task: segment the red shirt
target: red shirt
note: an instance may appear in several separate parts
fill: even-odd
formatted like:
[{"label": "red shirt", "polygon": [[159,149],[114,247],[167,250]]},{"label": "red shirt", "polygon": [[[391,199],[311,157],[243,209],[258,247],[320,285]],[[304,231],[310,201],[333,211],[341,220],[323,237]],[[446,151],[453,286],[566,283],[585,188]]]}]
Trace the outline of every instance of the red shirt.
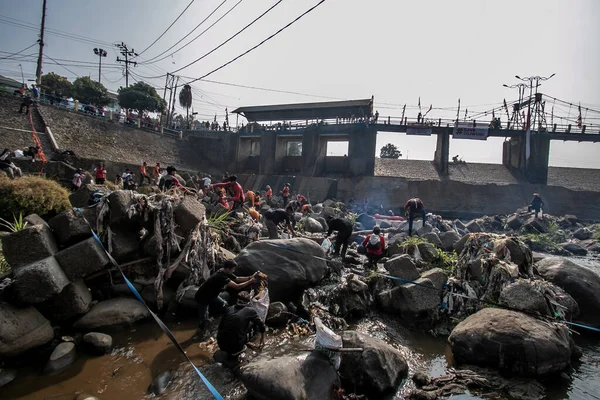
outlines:
[{"label": "red shirt", "polygon": [[362,245],[365,248],[366,252],[375,255],[381,255],[383,252],[385,248],[385,240],[383,235],[379,235],[380,243],[380,245],[378,249],[372,249],[367,247],[367,243],[368,244],[370,239],[373,234],[370,234],[363,240]]},{"label": "red shirt", "polygon": [[226,199],[225,196],[220,196],[218,200],[218,203],[222,205],[224,208],[229,209],[230,209],[229,204]]},{"label": "red shirt", "polygon": [[95,176],[98,179],[105,179],[107,171],[103,168],[99,167],[94,168]]},{"label": "red shirt", "polygon": [[245,198],[244,195],[243,190],[241,186],[238,182],[227,182],[223,183],[218,183],[213,185],[213,188],[220,188],[231,187],[231,188],[233,192],[233,196],[227,199],[229,201],[239,202],[243,202]]}]

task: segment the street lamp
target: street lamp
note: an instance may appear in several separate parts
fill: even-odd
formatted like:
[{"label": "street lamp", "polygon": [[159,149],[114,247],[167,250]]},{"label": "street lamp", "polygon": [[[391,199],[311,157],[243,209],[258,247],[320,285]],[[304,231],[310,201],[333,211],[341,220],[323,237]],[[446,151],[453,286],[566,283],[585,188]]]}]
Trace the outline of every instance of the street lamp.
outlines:
[{"label": "street lamp", "polygon": [[[537,97],[537,92],[538,88],[540,85],[539,81],[546,81],[555,76],[555,73],[554,73],[547,77],[536,76],[526,77],[522,78],[517,75],[515,75],[516,78],[523,81],[528,81],[529,83],[530,90],[528,110],[528,122],[529,122],[530,121],[531,109],[532,95],[533,87],[533,81],[537,82],[536,83],[535,86],[536,90],[535,92]],[[529,127],[529,123],[528,123],[528,127]]]},{"label": "street lamp", "polygon": [[101,81],[101,63],[102,57],[106,57],[107,56],[107,52],[104,50],[100,48],[94,48],[94,54],[98,55],[99,57],[99,84]]}]

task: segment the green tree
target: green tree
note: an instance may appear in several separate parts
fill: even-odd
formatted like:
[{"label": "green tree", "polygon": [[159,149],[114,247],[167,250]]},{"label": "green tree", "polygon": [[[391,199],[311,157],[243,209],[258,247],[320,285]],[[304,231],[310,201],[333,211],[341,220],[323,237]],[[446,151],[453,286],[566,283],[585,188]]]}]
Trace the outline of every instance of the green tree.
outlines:
[{"label": "green tree", "polygon": [[166,107],[166,102],[161,98],[153,87],[143,82],[137,82],[137,83],[126,88],[120,88],[118,94],[118,99],[119,105],[123,108],[137,110],[139,115],[142,115],[144,111],[162,113]]},{"label": "green tree", "polygon": [[53,72],[49,72],[51,73],[46,74],[41,77],[41,84],[40,86],[43,91],[48,92],[53,94],[55,93],[60,96],[69,97],[71,96],[71,91],[72,83],[65,77],[59,75]]},{"label": "green tree", "polygon": [[187,84],[186,84],[180,92],[179,95],[179,102],[182,107],[186,108],[187,113],[186,116],[187,125],[187,129],[190,129],[189,114],[189,110],[192,105],[192,93],[191,86]]},{"label": "green tree", "polygon": [[112,101],[107,90],[101,83],[94,81],[88,77],[78,77],[73,83],[71,90],[71,94],[73,98],[83,103],[101,107],[108,105]]},{"label": "green tree", "polygon": [[387,144],[381,148],[380,153],[380,158],[384,158],[397,159],[401,157],[402,155],[401,151],[394,145],[390,143]]}]

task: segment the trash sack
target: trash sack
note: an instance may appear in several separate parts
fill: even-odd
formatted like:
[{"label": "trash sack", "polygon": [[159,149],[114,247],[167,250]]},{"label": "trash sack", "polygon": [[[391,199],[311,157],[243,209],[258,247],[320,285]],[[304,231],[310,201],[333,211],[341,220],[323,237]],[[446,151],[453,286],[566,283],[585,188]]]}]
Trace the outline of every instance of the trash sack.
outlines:
[{"label": "trash sack", "polygon": [[334,251],[334,245],[327,237],[325,238],[324,238],[321,244],[321,246],[325,251],[326,255],[328,255]]},{"label": "trash sack", "polygon": [[289,239],[290,237],[291,236],[287,233],[283,231],[280,231],[280,235],[281,239]]},{"label": "trash sack", "polygon": [[319,317],[314,318],[314,322],[316,329],[316,334],[315,349],[322,349],[321,352],[328,356],[334,367],[337,371],[339,369],[341,361],[341,354],[340,352],[325,350],[323,349],[338,349],[343,347],[343,343],[342,338],[322,323]]},{"label": "trash sack", "polygon": [[267,315],[270,303],[270,299],[268,289],[264,289],[257,294],[261,297],[257,297],[255,296],[251,298],[250,307],[256,311],[259,317],[263,323],[265,322]]}]

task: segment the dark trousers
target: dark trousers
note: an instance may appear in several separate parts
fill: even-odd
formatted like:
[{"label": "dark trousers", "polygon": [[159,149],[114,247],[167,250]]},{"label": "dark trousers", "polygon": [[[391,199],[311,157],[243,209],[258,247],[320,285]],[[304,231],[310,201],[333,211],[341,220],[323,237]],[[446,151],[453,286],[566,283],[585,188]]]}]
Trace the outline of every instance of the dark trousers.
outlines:
[{"label": "dark trousers", "polygon": [[409,236],[412,236],[412,232],[413,222],[416,216],[420,213],[421,216],[423,221],[423,225],[425,224],[426,216],[425,210],[424,209],[419,212],[409,212]]},{"label": "dark trousers", "polygon": [[266,226],[268,230],[269,234],[269,239],[278,239],[279,237],[276,224],[272,221],[267,219],[266,222]]},{"label": "dark trousers", "polygon": [[344,258],[349,244],[350,238],[350,236],[343,236],[338,233],[334,247],[334,256],[336,256],[340,255],[340,247],[341,249],[341,257]]},{"label": "dark trousers", "polygon": [[283,196],[284,206],[285,207],[288,203],[289,196]]},{"label": "dark trousers", "polygon": [[198,329],[204,328],[207,322],[209,314],[218,314],[223,313],[228,305],[228,303],[219,296],[211,300],[207,303],[198,302],[197,310],[199,319]]},{"label": "dark trousers", "polygon": [[26,113],[26,116],[29,112],[29,105],[24,103],[22,103],[19,110],[19,113],[22,113],[23,111],[24,106],[26,109],[25,115]]},{"label": "dark trousers", "polygon": [[537,218],[540,211],[541,211],[541,207],[535,207],[530,205],[529,207],[528,205],[528,212],[535,211],[535,217]]},{"label": "dark trousers", "polygon": [[149,175],[145,174],[144,175],[140,174],[140,181],[139,186],[142,186],[144,182],[144,180],[145,178],[150,186],[152,183],[152,181]]}]

